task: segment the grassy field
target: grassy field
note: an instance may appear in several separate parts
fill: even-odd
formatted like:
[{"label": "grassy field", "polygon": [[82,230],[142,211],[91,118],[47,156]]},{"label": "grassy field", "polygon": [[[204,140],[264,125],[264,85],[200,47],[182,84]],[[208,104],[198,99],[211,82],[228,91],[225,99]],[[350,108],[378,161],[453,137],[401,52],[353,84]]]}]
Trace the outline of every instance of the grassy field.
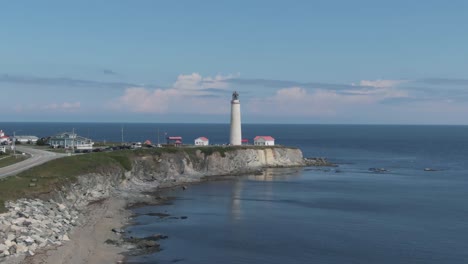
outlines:
[{"label": "grassy field", "polygon": [[[132,155],[131,151],[117,151],[119,152],[99,153],[95,153],[66,157],[48,162],[23,172],[15,176],[9,177],[0,181],[0,212],[5,211],[4,202],[8,200],[12,200],[24,197],[34,197],[40,194],[46,194],[63,185],[76,181],[77,176],[89,173],[97,173],[107,171],[112,167],[119,167],[127,170],[131,170],[131,165],[130,156]],[[30,184],[35,184],[35,187],[30,187]]]},{"label": "grassy field", "polygon": [[17,155],[16,158],[12,155],[0,155],[0,168],[8,166],[24,160],[28,158],[29,158],[29,156],[21,155]]}]

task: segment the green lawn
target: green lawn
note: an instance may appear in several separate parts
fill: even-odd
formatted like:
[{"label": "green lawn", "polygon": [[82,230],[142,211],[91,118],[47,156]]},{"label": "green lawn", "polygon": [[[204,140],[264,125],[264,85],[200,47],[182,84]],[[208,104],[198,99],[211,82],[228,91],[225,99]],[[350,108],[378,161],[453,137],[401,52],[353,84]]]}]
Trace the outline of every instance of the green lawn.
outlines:
[{"label": "green lawn", "polygon": [[[61,186],[76,181],[76,176],[92,173],[106,172],[113,168],[122,168],[126,170],[131,170],[131,160],[130,162],[131,151],[119,151],[107,153],[93,153],[82,155],[77,155],[54,160],[27,170],[15,176],[11,176],[5,179],[0,180],[0,212],[5,211],[4,202],[8,200],[13,200],[24,197],[29,198],[36,197],[42,194],[46,194]],[[33,187],[29,187],[30,183],[37,184]]]},{"label": "green lawn", "polygon": [[26,155],[17,155],[16,158],[12,155],[0,155],[0,168],[8,166],[24,160],[28,158],[30,156]]}]

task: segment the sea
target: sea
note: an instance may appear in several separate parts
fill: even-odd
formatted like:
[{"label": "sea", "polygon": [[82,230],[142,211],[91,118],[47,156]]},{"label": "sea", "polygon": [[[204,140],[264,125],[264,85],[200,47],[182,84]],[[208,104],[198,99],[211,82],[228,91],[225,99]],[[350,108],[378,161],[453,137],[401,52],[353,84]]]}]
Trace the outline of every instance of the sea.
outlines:
[{"label": "sea", "polygon": [[[143,237],[159,234],[168,235],[167,239],[161,240],[161,251],[153,254],[129,257],[127,263],[279,263],[283,264],[308,263],[346,264],[351,263],[422,263],[427,264],[468,263],[468,126],[354,125],[319,125],[243,124],[243,137],[252,140],[255,135],[272,135],[278,144],[299,147],[306,157],[325,157],[339,167],[316,167],[269,169],[262,175],[248,175],[191,185],[185,190],[178,188],[164,191],[161,195],[173,198],[170,203],[160,206],[147,206],[133,209],[136,216],[132,225],[125,229],[132,236]],[[79,134],[97,141],[121,142],[123,136],[126,142],[152,140],[162,142],[166,135],[183,137],[184,143],[192,143],[195,137],[207,136],[212,144],[226,144],[229,137],[229,124],[123,124],[89,123],[0,123],[0,128],[9,133],[48,136],[59,132],[75,130]],[[166,213],[172,216],[160,218],[156,213]],[[382,168],[379,172],[371,168]]]}]

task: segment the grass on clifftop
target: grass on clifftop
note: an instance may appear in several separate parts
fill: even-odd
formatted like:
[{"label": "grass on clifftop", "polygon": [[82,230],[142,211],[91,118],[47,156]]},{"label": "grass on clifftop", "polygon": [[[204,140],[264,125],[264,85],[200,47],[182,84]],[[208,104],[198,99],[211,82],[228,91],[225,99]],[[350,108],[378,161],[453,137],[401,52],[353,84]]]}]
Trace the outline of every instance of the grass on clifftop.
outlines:
[{"label": "grass on clifftop", "polygon": [[[131,170],[131,163],[129,151],[119,151],[110,153],[93,153],[89,154],[72,156],[54,160],[25,171],[15,176],[11,176],[0,181],[0,212],[5,211],[4,202],[8,200],[12,200],[24,197],[34,197],[40,194],[46,194],[63,185],[69,183],[76,181],[76,176],[92,173],[96,173],[108,171],[112,167],[120,167],[126,170]],[[30,184],[35,184],[36,186],[30,188]]]},{"label": "grass on clifftop", "polygon": [[148,154],[157,155],[161,155],[164,153],[180,153],[195,154],[195,152],[199,150],[207,156],[211,155],[216,152],[220,153],[221,157],[225,157],[225,153],[231,151],[235,149],[235,147],[231,146],[201,146],[199,147],[168,147],[160,148],[142,149],[136,150],[135,153],[137,155],[143,155]]},{"label": "grass on clifftop", "polygon": [[5,167],[16,163],[24,160],[30,157],[30,156],[17,155],[16,159],[13,155],[0,155],[0,168],[3,167]]},{"label": "grass on clifftop", "polygon": [[261,146],[245,145],[240,146],[201,146],[173,147],[155,148],[145,149],[147,148],[139,149],[134,151],[135,155],[139,155],[139,156],[147,154],[160,155],[164,153],[184,153],[193,154],[198,150],[207,156],[209,156],[216,152],[220,153],[221,157],[225,157],[226,153],[237,150],[242,149],[260,149],[285,148],[296,149],[295,147],[273,146]]}]

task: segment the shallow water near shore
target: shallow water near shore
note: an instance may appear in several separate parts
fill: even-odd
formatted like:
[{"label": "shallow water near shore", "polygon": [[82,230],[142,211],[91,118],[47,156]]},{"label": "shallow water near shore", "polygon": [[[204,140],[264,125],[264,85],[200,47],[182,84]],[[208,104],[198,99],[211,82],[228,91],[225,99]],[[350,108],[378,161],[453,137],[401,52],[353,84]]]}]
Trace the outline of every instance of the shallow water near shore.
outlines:
[{"label": "shallow water near shore", "polygon": [[[466,263],[468,240],[468,161],[468,128],[444,126],[315,126],[296,127],[284,126],[283,134],[295,135],[285,140],[285,145],[300,145],[306,156],[325,156],[339,164],[340,168],[267,169],[263,175],[239,177],[233,180],[212,181],[190,186],[185,192],[180,188],[164,191],[161,195],[178,197],[170,205],[141,207],[133,211],[140,215],[135,218],[136,225],[126,228],[134,236],[143,237],[158,233],[169,235],[168,239],[160,241],[162,251],[154,254],[129,258],[128,263],[408,263]],[[167,213],[172,217],[158,217],[144,214],[160,212]],[[382,173],[370,171],[371,167],[389,170]],[[438,171],[424,171],[424,168],[433,168]],[[268,131],[283,131],[277,128]]]}]

